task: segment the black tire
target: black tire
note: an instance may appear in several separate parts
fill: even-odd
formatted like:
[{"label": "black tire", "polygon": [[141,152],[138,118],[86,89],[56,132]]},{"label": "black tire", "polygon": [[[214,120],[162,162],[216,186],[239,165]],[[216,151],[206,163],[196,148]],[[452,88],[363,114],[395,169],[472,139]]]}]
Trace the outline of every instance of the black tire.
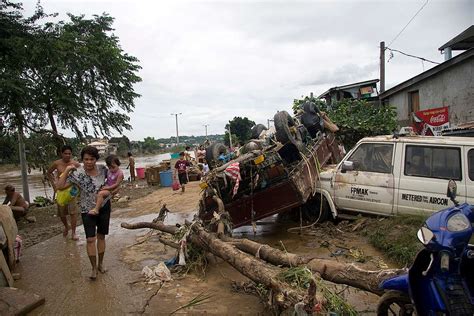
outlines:
[{"label": "black tire", "polygon": [[265,130],[267,130],[267,127],[265,125],[261,124],[258,124],[253,127],[252,127],[251,131],[251,135],[252,139],[258,139],[260,134]]},{"label": "black tire", "polygon": [[218,157],[223,153],[227,153],[227,149],[225,145],[221,143],[214,143],[210,145],[210,146],[206,148],[206,160],[208,164],[210,169],[214,168],[217,164],[218,160]]},{"label": "black tire", "polygon": [[274,123],[276,131],[276,140],[283,144],[291,143],[296,146],[301,151],[303,147],[302,140],[300,133],[296,126],[295,122],[288,112],[284,111],[279,111],[281,112],[276,113],[274,117]]},{"label": "black tire", "polygon": [[383,294],[379,301],[377,308],[377,315],[380,316],[396,315],[403,316],[409,316],[414,314],[414,308],[409,297],[404,293],[399,291],[391,290]]},{"label": "black tire", "polygon": [[320,198],[316,192],[316,197],[309,200],[302,206],[303,216],[304,214],[305,219],[312,223],[316,222],[321,223],[326,221],[332,219],[331,211],[328,203],[324,197],[321,206]]}]

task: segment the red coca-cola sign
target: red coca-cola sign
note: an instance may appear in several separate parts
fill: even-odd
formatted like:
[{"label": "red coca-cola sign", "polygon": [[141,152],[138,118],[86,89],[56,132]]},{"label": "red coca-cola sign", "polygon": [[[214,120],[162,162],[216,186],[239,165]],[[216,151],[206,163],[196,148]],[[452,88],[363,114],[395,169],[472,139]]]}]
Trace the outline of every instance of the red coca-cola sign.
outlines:
[{"label": "red coca-cola sign", "polygon": [[449,122],[448,107],[442,107],[438,108],[434,108],[420,111],[413,113],[414,119],[414,125],[413,127],[416,132],[421,135],[429,135],[434,136],[441,135],[442,130],[449,127]]}]

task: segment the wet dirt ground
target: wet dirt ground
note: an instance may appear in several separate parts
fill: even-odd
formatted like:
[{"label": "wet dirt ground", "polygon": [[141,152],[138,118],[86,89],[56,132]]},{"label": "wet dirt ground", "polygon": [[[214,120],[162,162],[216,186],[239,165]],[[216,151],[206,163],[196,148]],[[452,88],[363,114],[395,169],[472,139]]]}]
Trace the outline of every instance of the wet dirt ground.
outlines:
[{"label": "wet dirt ground", "polygon": [[[89,281],[90,266],[85,251],[85,238],[82,227],[79,228],[80,241],[76,243],[65,239],[60,235],[25,249],[18,271],[23,276],[14,286],[46,296],[46,304],[36,309],[31,315],[76,315],[90,313],[107,315],[146,314],[167,315],[201,293],[210,294],[211,298],[201,305],[181,310],[176,314],[213,315],[268,315],[256,296],[232,292],[231,281],[242,281],[247,279],[226,263],[218,259],[207,268],[206,274],[192,273],[181,279],[175,279],[161,286],[144,284],[140,271],[145,265],[153,266],[174,256],[175,250],[160,243],[157,236],[150,233],[149,229],[129,230],[120,228],[120,222],[152,221],[164,202],[171,211],[165,223],[172,224],[192,218],[199,196],[198,182],[189,183],[186,193],[181,194],[168,188],[159,189],[128,204],[126,208],[116,208],[112,215],[111,230],[107,240],[106,264],[109,270],[106,274],[101,274],[96,281]],[[303,234],[289,233],[286,229],[298,225],[294,223],[280,224],[274,217],[261,222],[255,236],[250,226],[236,229],[233,236],[251,239],[298,254],[309,254],[346,262],[361,261],[360,266],[366,269],[376,269],[384,264],[381,254],[367,244],[364,238],[359,236],[343,223],[337,226],[325,224],[315,231],[307,231]],[[373,314],[378,297],[355,289],[346,289],[342,286],[337,287],[345,297],[362,315]]]}]

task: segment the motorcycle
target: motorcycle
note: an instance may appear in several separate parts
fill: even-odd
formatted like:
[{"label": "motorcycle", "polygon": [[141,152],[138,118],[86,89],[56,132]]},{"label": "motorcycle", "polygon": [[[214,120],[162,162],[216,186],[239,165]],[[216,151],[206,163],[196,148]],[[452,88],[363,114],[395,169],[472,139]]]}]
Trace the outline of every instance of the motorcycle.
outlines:
[{"label": "motorcycle", "polygon": [[383,281],[380,286],[385,292],[380,299],[377,308],[377,315],[381,316],[390,315],[474,315],[474,245],[469,244],[472,234],[474,218],[474,206],[466,203],[460,205],[455,199],[457,187],[455,181],[449,180],[447,194],[455,206],[437,212],[431,215],[417,233],[418,240],[425,246],[417,255],[407,274],[400,275]]}]

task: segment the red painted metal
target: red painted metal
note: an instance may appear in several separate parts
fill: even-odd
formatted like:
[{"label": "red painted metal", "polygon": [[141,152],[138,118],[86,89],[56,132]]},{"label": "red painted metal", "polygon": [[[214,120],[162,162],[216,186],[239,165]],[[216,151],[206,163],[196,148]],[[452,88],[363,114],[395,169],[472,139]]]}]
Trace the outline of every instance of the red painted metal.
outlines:
[{"label": "red painted metal", "polygon": [[[307,153],[303,153],[303,157],[289,172],[289,176],[281,181],[253,194],[245,195],[232,202],[225,204],[225,209],[231,217],[234,228],[246,225],[251,224],[252,220],[252,208],[254,212],[253,220],[256,221],[272,215],[286,211],[304,204],[311,198],[318,180],[318,173],[320,168],[329,163],[336,163],[341,159],[337,143],[333,135],[320,139]],[[212,216],[213,212],[217,210],[217,206],[211,198],[206,198],[204,210],[200,212],[200,217],[205,220],[209,220]]]}]

